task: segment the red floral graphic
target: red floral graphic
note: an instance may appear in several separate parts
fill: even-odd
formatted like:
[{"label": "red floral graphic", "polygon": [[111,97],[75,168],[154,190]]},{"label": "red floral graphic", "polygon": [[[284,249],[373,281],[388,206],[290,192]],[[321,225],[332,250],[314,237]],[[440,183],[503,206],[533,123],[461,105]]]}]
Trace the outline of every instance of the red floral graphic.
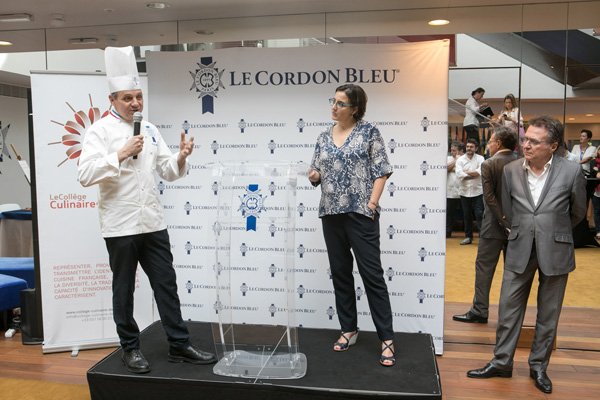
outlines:
[{"label": "red floral graphic", "polygon": [[59,167],[67,161],[71,159],[78,159],[81,153],[83,136],[88,128],[96,121],[108,115],[109,109],[101,113],[99,108],[93,106],[91,95],[88,94],[90,103],[90,106],[87,112],[81,110],[77,111],[67,102],[65,102],[70,109],[74,112],[74,121],[70,120],[64,123],[65,124],[52,120],[51,122],[62,126],[67,133],[62,135],[61,141],[48,143],[49,145],[60,144],[67,146],[66,152],[67,158],[59,163],[57,166]]}]

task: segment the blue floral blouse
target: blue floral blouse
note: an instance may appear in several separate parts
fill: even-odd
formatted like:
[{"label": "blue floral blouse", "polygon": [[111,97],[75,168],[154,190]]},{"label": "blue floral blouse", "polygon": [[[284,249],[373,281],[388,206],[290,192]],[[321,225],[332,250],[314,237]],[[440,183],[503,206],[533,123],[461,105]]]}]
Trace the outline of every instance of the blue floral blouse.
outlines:
[{"label": "blue floral blouse", "polygon": [[339,148],[334,144],[331,127],[321,133],[318,137],[312,161],[311,167],[320,173],[321,181],[313,185],[321,184],[321,197],[319,209],[319,217],[331,215],[355,212],[373,218],[374,212],[367,207],[375,180],[380,177],[392,175],[393,170],[386,153],[384,141],[377,127],[367,121],[358,121],[356,125],[344,143]]}]

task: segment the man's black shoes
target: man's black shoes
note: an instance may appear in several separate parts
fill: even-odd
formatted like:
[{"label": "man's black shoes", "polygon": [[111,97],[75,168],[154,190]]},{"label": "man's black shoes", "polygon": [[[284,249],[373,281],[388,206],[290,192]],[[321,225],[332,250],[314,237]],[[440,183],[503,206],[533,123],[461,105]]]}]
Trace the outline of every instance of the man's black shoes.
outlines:
[{"label": "man's black shoes", "polygon": [[171,362],[178,363],[185,362],[195,364],[211,364],[217,362],[217,358],[214,354],[200,350],[190,344],[182,347],[170,347],[168,355],[168,361]]},{"label": "man's black shoes", "polygon": [[132,349],[134,350],[123,351],[122,360],[129,371],[135,373],[141,374],[150,372],[150,368],[149,364],[139,349]]},{"label": "man's black shoes", "polygon": [[455,315],[453,316],[453,320],[460,322],[473,323],[485,323],[489,322],[487,317],[483,317],[475,314],[470,311],[467,312],[467,313],[459,315]]},{"label": "man's black shoes", "polygon": [[552,383],[545,371],[536,371],[532,369],[530,371],[530,376],[535,382],[535,386],[541,391],[545,393],[552,393]]},{"label": "man's black shoes", "polygon": [[495,367],[489,362],[485,367],[479,369],[471,370],[467,372],[467,377],[472,378],[484,378],[501,377],[508,378],[512,377],[512,370],[505,370],[499,369]]}]

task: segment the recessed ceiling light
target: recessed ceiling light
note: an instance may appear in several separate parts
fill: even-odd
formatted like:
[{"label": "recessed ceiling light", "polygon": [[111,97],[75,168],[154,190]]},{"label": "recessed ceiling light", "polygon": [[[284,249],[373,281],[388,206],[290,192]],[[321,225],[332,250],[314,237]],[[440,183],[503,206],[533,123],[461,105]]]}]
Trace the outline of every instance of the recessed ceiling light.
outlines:
[{"label": "recessed ceiling light", "polygon": [[591,113],[590,113],[585,114],[586,117],[591,117],[595,115]]},{"label": "recessed ceiling light", "polygon": [[573,121],[576,119],[573,117],[569,117],[568,119],[569,121]]},{"label": "recessed ceiling light", "polygon": [[65,21],[64,14],[52,14],[52,18],[50,21],[50,25],[55,28],[62,27],[65,25]]},{"label": "recessed ceiling light", "polygon": [[447,25],[451,22],[449,20],[445,19],[436,19],[428,21],[428,24],[432,26],[440,26]]},{"label": "recessed ceiling light", "polygon": [[105,38],[105,44],[108,46],[117,46],[118,44],[118,40],[117,36],[111,35],[110,35]]},{"label": "recessed ceiling light", "polygon": [[80,38],[70,38],[69,41],[70,44],[80,45],[89,44],[94,44],[98,42],[98,39],[94,37],[89,37],[85,38],[84,37]]},{"label": "recessed ceiling light", "polygon": [[4,41],[0,40],[0,46],[8,46],[13,45],[13,43],[9,41]]},{"label": "recessed ceiling light", "polygon": [[31,14],[23,13],[15,13],[13,14],[0,14],[0,22],[30,22],[34,19],[33,18]]},{"label": "recessed ceiling light", "polygon": [[209,30],[199,29],[201,30],[195,30],[194,32],[199,35],[210,35],[214,34],[214,32]]},{"label": "recessed ceiling light", "polygon": [[146,6],[147,8],[156,9],[164,9],[170,7],[170,4],[162,2],[150,2],[152,3],[147,3]]}]

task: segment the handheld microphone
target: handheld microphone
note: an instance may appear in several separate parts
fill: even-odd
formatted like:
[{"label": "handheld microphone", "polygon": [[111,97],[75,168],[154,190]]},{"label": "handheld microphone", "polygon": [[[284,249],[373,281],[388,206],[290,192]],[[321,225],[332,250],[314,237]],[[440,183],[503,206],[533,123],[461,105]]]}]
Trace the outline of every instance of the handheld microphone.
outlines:
[{"label": "handheld microphone", "polygon": [[[134,125],[134,129],[133,136],[136,136],[140,134],[140,132],[141,122],[143,118],[142,113],[138,111],[134,113],[133,117]],[[135,160],[138,158],[137,155],[134,155],[133,158]]]}]

